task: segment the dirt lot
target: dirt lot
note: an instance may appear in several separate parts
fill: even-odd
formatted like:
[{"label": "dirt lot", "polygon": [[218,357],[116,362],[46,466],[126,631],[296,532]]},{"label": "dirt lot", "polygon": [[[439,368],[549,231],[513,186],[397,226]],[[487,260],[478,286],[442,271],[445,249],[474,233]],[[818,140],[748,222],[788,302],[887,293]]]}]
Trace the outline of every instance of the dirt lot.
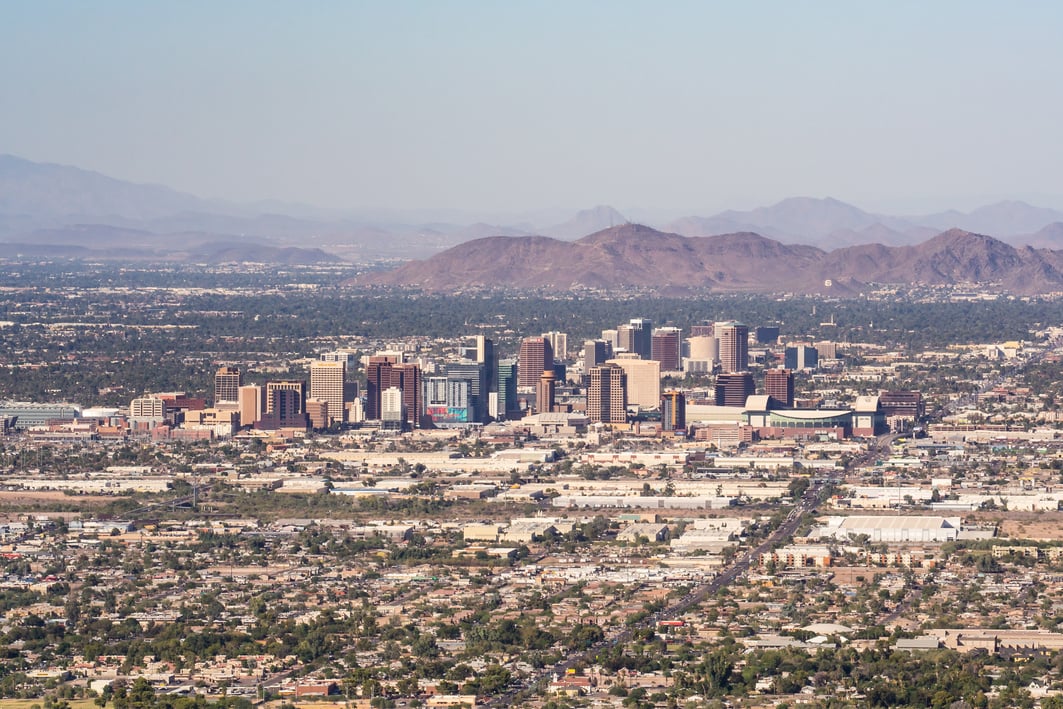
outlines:
[{"label": "dirt lot", "polygon": [[102,506],[115,501],[115,497],[95,495],[73,496],[67,495],[60,491],[0,491],[0,518],[15,517],[21,512],[47,513],[51,507],[61,510],[69,510],[77,508],[84,508],[88,509]]},{"label": "dirt lot", "polygon": [[1020,538],[1036,540],[1063,540],[1063,511],[1042,511],[1036,512],[996,511],[992,512],[980,511],[964,515],[965,522],[994,522],[998,524],[998,535],[1002,537]]}]

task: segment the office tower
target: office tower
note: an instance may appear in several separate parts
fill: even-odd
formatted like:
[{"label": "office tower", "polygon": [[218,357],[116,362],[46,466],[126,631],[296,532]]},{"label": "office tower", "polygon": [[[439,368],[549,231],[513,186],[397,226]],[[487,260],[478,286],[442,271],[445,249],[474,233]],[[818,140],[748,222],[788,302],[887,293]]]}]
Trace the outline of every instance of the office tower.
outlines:
[{"label": "office tower", "polygon": [[693,336],[687,339],[689,347],[689,359],[693,360],[715,362],[719,360],[720,356],[720,345],[719,341],[716,337],[708,336]]},{"label": "office tower", "polygon": [[479,364],[483,365],[485,374],[485,386],[484,390],[486,399],[486,392],[496,391],[496,361],[493,341],[482,335],[475,336],[476,357],[474,361]]},{"label": "office tower", "polygon": [[621,367],[615,364],[610,363],[592,368],[589,372],[590,381],[587,396],[587,415],[592,423],[625,423],[627,403],[627,375]]},{"label": "office tower", "polygon": [[[294,405],[296,413],[305,413],[306,387],[306,382],[301,380],[280,380],[266,382],[266,413],[270,414],[274,413],[275,398],[274,393],[281,391],[290,391],[295,393],[296,397]],[[285,406],[289,405],[286,399]]]},{"label": "office tower", "polygon": [[[331,419],[330,423],[341,422],[344,414],[346,366],[345,361],[318,361],[310,364],[310,378],[309,397],[323,400],[328,402],[328,414]],[[315,426],[315,428],[323,428],[328,426]]]},{"label": "office tower", "polygon": [[240,370],[234,367],[224,366],[217,370],[215,377],[215,391],[214,404],[216,408],[220,404],[237,404],[239,397],[239,388],[242,383],[242,376]]},{"label": "office tower", "polygon": [[409,417],[404,402],[404,391],[398,387],[387,387],[381,391],[380,400],[380,418],[382,428],[389,430],[403,430]]},{"label": "office tower", "polygon": [[346,418],[349,423],[361,423],[366,420],[364,406],[360,398],[356,398],[346,405]]},{"label": "office tower", "polygon": [[528,390],[534,390],[543,371],[553,369],[553,350],[548,340],[543,337],[527,337],[522,340],[520,349],[518,369],[518,387]]},{"label": "office tower", "polygon": [[518,369],[517,361],[513,359],[499,360],[497,371],[497,408],[499,418],[511,420],[520,417],[517,395]]},{"label": "office tower", "polygon": [[335,350],[337,351],[326,352],[321,354],[320,359],[327,362],[343,362],[349,372],[356,370],[358,359],[358,353],[353,350]]},{"label": "office tower", "polygon": [[636,353],[643,359],[650,359],[652,352],[652,323],[650,319],[644,318],[632,318],[628,324],[631,329],[631,347],[629,351]]},{"label": "office tower", "polygon": [[476,422],[476,415],[474,400],[471,391],[472,382],[467,379],[453,379],[448,376],[446,383],[448,416],[452,417],[453,421],[459,423],[465,423]]},{"label": "office tower", "polygon": [[826,359],[837,359],[837,343],[833,341],[817,341],[813,345],[820,357]]},{"label": "office tower", "polygon": [[715,337],[715,323],[707,322],[691,326],[690,333],[690,337]]},{"label": "office tower", "polygon": [[807,345],[795,345],[797,346],[787,347],[784,352],[784,366],[788,369],[794,370],[815,369],[818,365],[818,353],[815,348]]},{"label": "office tower", "polygon": [[547,413],[553,410],[555,403],[555,384],[556,378],[554,370],[545,370],[541,375],[536,388],[536,413]]},{"label": "office tower", "polygon": [[725,373],[731,373],[744,371],[748,369],[748,326],[734,321],[715,323],[715,331],[719,341],[721,370]]},{"label": "office tower", "polygon": [[306,403],[306,412],[312,429],[325,429],[335,420],[330,411],[330,404],[328,400],[320,398],[308,397]]},{"label": "office tower", "polygon": [[239,388],[239,411],[241,426],[249,426],[253,425],[260,420],[263,413],[263,388],[257,385],[246,385]]},{"label": "office tower", "polygon": [[634,329],[631,325],[625,324],[621,324],[616,328],[617,336],[617,344],[615,350],[624,353],[635,354],[635,334]]},{"label": "office tower", "polygon": [[441,413],[433,410],[447,406],[447,377],[433,376],[423,378],[424,394],[424,404],[426,408],[426,413],[433,416],[439,413]]},{"label": "office tower", "polygon": [[879,406],[886,417],[897,417],[918,420],[925,416],[925,403],[920,391],[909,390],[911,391],[879,391]]},{"label": "office tower", "polygon": [[414,363],[401,363],[393,365],[391,372],[391,386],[399,388],[402,392],[406,421],[409,428],[420,428],[423,412],[423,395],[421,379],[421,371],[419,365]]},{"label": "office tower", "polygon": [[659,404],[661,392],[661,368],[659,362],[647,359],[640,359],[632,354],[607,360],[607,364],[617,365],[624,370],[626,377],[626,399],[628,404],[638,406],[643,409],[655,409]]},{"label": "office tower", "polygon": [[607,343],[611,353],[619,350],[619,336],[618,329],[603,329],[601,332],[601,339]]},{"label": "office tower", "polygon": [[487,421],[488,395],[486,366],[478,362],[463,362],[446,364],[446,377],[449,382],[463,381],[468,383],[468,403],[460,406],[469,408],[470,414],[466,421],[471,422],[483,423]]},{"label": "office tower", "polygon": [[651,346],[651,359],[660,363],[662,371],[679,371],[681,367],[681,332],[679,328],[669,327],[655,329],[652,335]]},{"label": "office tower", "polygon": [[129,417],[135,419],[163,419],[166,414],[166,403],[163,399],[153,396],[145,396],[131,400],[129,408]]},{"label": "office tower", "polygon": [[678,391],[668,391],[663,394],[661,400],[661,413],[662,429],[665,431],[684,431],[686,427],[685,424],[685,397],[683,393]]},{"label": "office tower", "polygon": [[764,393],[784,407],[792,408],[794,404],[794,376],[792,371],[788,369],[770,369],[765,372],[765,382]]},{"label": "office tower", "polygon": [[543,333],[542,336],[549,341],[555,360],[566,360],[568,355],[567,342],[567,333],[552,331],[551,332]]},{"label": "office tower", "polygon": [[758,344],[773,344],[777,342],[779,335],[779,326],[757,326],[754,331],[754,338]]},{"label": "office tower", "polygon": [[755,387],[752,374],[748,372],[724,373],[717,376],[715,387],[715,402],[716,406],[745,407],[747,398],[755,394]]},{"label": "office tower", "polygon": [[611,355],[611,348],[607,342],[601,338],[597,340],[587,340],[584,344],[584,372],[588,372],[591,368],[602,365]]},{"label": "office tower", "polygon": [[[284,385],[295,384],[297,382],[269,382],[266,389],[267,393],[267,411],[255,425],[255,429],[272,430],[284,428],[307,428],[308,421],[305,411],[305,388],[302,392],[297,388],[284,388]],[[283,385],[278,387],[271,387],[272,384]]]},{"label": "office tower", "polygon": [[379,420],[381,416],[381,398],[383,390],[392,386],[391,380],[393,367],[401,361],[401,355],[387,354],[378,354],[369,357],[366,366],[367,385],[366,390],[366,416],[368,420]]},{"label": "office tower", "polygon": [[475,416],[471,407],[470,382],[463,379],[455,379],[448,376],[429,376],[423,379],[425,417],[431,419],[433,424],[443,427],[456,424],[465,424],[473,421]]}]

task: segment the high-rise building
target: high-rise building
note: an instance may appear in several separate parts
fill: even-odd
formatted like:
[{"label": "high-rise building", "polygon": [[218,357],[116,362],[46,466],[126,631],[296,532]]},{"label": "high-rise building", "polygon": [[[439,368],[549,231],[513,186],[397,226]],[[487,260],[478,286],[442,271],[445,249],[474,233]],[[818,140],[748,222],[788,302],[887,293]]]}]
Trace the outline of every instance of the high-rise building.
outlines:
[{"label": "high-rise building", "polygon": [[476,354],[475,361],[479,364],[483,365],[485,374],[485,400],[486,398],[486,392],[496,391],[496,372],[497,368],[493,341],[482,335],[477,335],[475,339]]},{"label": "high-rise building", "polygon": [[691,336],[687,341],[689,348],[689,355],[691,359],[706,360],[717,360],[719,357],[719,340],[711,336]]},{"label": "high-rise building", "polygon": [[326,401],[328,402],[328,415],[330,419],[329,425],[343,420],[345,405],[345,395],[346,362],[338,361],[321,361],[310,363],[310,378],[309,397]]},{"label": "high-rise building", "polygon": [[813,345],[817,351],[819,356],[825,359],[837,359],[837,343],[833,341],[817,341]]},{"label": "high-rise building", "polygon": [[421,428],[421,419],[424,413],[420,365],[413,363],[400,363],[394,365],[391,370],[391,385],[398,388],[402,391],[406,422],[409,428]]},{"label": "high-rise building", "polygon": [[553,410],[555,403],[555,385],[556,377],[553,369],[542,372],[541,376],[536,388],[536,413],[547,413]]},{"label": "high-rise building", "polygon": [[330,412],[330,403],[324,399],[312,397],[308,397],[306,401],[306,412],[310,423],[310,427],[314,429],[324,429],[329,427],[334,419]]},{"label": "high-rise building", "polygon": [[587,396],[587,414],[591,423],[625,423],[627,403],[627,376],[623,368],[616,364],[608,363],[601,366],[592,368],[589,372],[590,379]]},{"label": "high-rise building", "polygon": [[681,332],[679,328],[671,327],[663,327],[655,330],[652,335],[651,346],[651,359],[660,363],[662,371],[679,371],[681,367]]},{"label": "high-rise building", "polygon": [[469,400],[467,404],[471,414],[468,418],[468,422],[485,423],[487,419],[488,395],[486,366],[478,362],[463,362],[459,363],[447,363],[446,368],[446,377],[449,382],[464,381],[468,383],[468,396]]},{"label": "high-rise building", "polygon": [[778,340],[780,330],[778,326],[757,326],[754,331],[754,338],[758,344],[775,344]]},{"label": "high-rise building", "polygon": [[409,417],[404,402],[404,391],[398,387],[387,387],[381,391],[380,402],[380,418],[382,427],[388,430],[403,430]]},{"label": "high-rise building", "polygon": [[765,371],[764,380],[765,384],[764,393],[784,407],[791,408],[794,404],[794,376],[792,371],[788,369],[770,369]]},{"label": "high-rise building", "polygon": [[614,364],[622,368],[626,375],[626,398],[628,404],[636,405],[643,409],[655,409],[659,404],[661,392],[661,366],[659,362],[647,359],[640,359],[636,356],[630,354],[609,360],[606,364]]},{"label": "high-rise building", "polygon": [[755,394],[755,387],[752,373],[747,372],[722,373],[717,376],[715,387],[715,402],[716,406],[745,407],[747,398]]},{"label": "high-rise building", "polygon": [[498,361],[497,392],[497,408],[499,418],[510,420],[519,418],[520,414],[517,395],[518,369],[517,361],[512,358]]},{"label": "high-rise building", "polygon": [[916,420],[921,419],[925,414],[925,403],[920,391],[911,390],[907,391],[879,391],[879,404],[881,409],[886,417],[898,417]]},{"label": "high-rise building", "polygon": [[814,347],[807,345],[795,345],[797,346],[787,347],[784,352],[784,366],[788,369],[795,370],[814,369],[818,367],[818,352]]},{"label": "high-rise building", "polygon": [[629,325],[632,329],[632,348],[629,350],[637,354],[643,359],[650,359],[652,352],[652,337],[653,329],[651,320],[647,318],[634,318],[629,321]]},{"label": "high-rise building", "polygon": [[240,370],[234,367],[228,366],[223,366],[217,370],[215,377],[215,393],[214,402],[215,408],[220,404],[238,405],[239,397],[239,388],[242,384],[242,376]]},{"label": "high-rise building", "polygon": [[601,339],[607,343],[611,352],[616,352],[619,348],[619,334],[618,329],[603,329],[601,332]]},{"label": "high-rise building", "polygon": [[[278,380],[266,382],[266,414],[276,413],[274,409],[276,398],[274,394],[280,391],[290,391],[294,392],[296,396],[295,403],[290,405],[295,407],[294,410],[300,414],[305,413],[306,387],[306,382],[301,380]],[[285,405],[288,406],[287,399]]]},{"label": "high-rise building", "polygon": [[690,337],[715,337],[715,327],[714,323],[708,322],[692,325],[690,331]]},{"label": "high-rise building", "polygon": [[353,350],[335,350],[337,351],[326,352],[321,354],[320,359],[327,362],[343,362],[349,372],[356,370],[358,359],[358,353]]},{"label": "high-rise building", "polygon": [[545,337],[525,337],[521,343],[518,368],[518,387],[533,391],[536,386],[543,371],[552,370],[554,362],[553,351],[549,341]]},{"label": "high-rise building", "polygon": [[602,365],[611,355],[611,346],[603,339],[587,340],[584,344],[584,371],[588,373],[591,368]]},{"label": "high-rise building", "polygon": [[144,396],[131,400],[129,408],[129,418],[131,424],[139,424],[151,427],[164,423],[167,412],[166,401],[156,396]]},{"label": "high-rise building", "polygon": [[245,385],[240,387],[239,394],[239,413],[241,426],[249,426],[253,425],[259,421],[263,413],[263,387],[256,385]]},{"label": "high-rise building", "polygon": [[555,361],[556,360],[566,360],[568,356],[567,339],[567,334],[556,331],[550,331],[541,335],[550,342]]},{"label": "high-rise building", "polygon": [[391,381],[392,367],[400,361],[402,357],[389,354],[377,354],[369,357],[366,366],[366,376],[367,380],[366,393],[366,416],[368,420],[381,420],[381,398],[383,390],[392,386]]},{"label": "high-rise building", "polygon": [[[255,429],[272,430],[284,428],[307,428],[308,422],[305,407],[305,383],[297,382],[304,385],[303,391],[297,388],[286,388],[282,385],[296,384],[296,382],[267,382],[267,412],[255,424]],[[275,384],[282,386],[270,387]]]},{"label": "high-rise building", "polygon": [[715,333],[719,341],[721,369],[725,373],[731,373],[744,371],[748,369],[748,326],[734,321],[715,323]]},{"label": "high-rise building", "polygon": [[686,405],[684,393],[677,391],[667,391],[662,395],[661,402],[661,413],[662,429],[669,432],[685,430],[685,407]]}]

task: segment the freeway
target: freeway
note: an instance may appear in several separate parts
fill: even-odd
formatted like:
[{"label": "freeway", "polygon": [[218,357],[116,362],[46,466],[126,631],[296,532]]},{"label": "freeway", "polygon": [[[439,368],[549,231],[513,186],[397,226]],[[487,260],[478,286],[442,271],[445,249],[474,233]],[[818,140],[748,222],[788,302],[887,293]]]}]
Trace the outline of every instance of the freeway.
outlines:
[{"label": "freeway", "polygon": [[812,513],[823,500],[829,488],[823,480],[812,482],[781,525],[757,546],[736,557],[726,568],[709,580],[699,585],[667,607],[582,651],[571,655],[551,666],[539,670],[536,677],[528,682],[524,687],[515,687],[485,703],[490,707],[509,707],[542,689],[550,676],[562,676],[569,670],[592,661],[601,651],[629,642],[638,631],[655,628],[660,621],[672,620],[686,612],[746,573],[759,556],[793,535],[807,514]]}]

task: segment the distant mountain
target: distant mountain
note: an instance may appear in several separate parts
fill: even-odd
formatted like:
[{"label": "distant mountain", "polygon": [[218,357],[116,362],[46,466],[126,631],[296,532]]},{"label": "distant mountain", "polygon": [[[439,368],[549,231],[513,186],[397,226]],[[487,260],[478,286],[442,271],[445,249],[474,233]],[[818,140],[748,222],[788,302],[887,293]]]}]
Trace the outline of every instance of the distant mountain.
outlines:
[{"label": "distant mountain", "polygon": [[129,183],[75,167],[33,162],[9,155],[0,155],[0,214],[54,217],[67,215],[77,217],[108,216],[147,219],[189,211],[202,211],[217,210],[218,206],[205,200],[160,186]]},{"label": "distant mountain", "polygon": [[193,232],[163,234],[102,224],[77,224],[66,227],[36,230],[30,234],[31,240],[27,242],[9,242],[4,245],[6,252],[28,257],[115,259],[172,261],[176,260],[203,263],[251,262],[284,264],[288,265],[337,262],[341,259],[320,249],[276,246],[250,238],[234,237],[220,237],[216,234]]},{"label": "distant mountain", "polygon": [[628,221],[622,214],[612,207],[600,205],[588,210],[582,210],[569,220],[540,230],[543,235],[565,240],[573,240],[612,227],[624,224]]},{"label": "distant mountain", "polygon": [[858,240],[865,232],[876,240],[893,245],[910,243],[928,235],[920,232],[917,225],[898,218],[872,214],[833,198],[794,197],[773,205],[746,211],[729,210],[710,217],[685,217],[667,224],[664,228],[687,236],[701,236],[738,231],[750,231],[790,243],[810,244],[829,249],[862,242]]},{"label": "distant mountain", "polygon": [[1033,206],[1021,201],[1004,201],[979,208],[967,213],[958,212],[954,210],[910,219],[923,225],[943,229],[958,228],[978,233],[989,234],[1002,238],[1032,233],[1052,223],[1063,221],[1063,212],[1051,209]]},{"label": "distant mountain", "polygon": [[643,288],[669,291],[846,293],[868,283],[933,284],[964,283],[997,283],[1016,293],[1032,293],[1063,290],[1063,252],[1013,247],[996,239],[959,230],[948,231],[918,245],[892,247],[879,244],[847,247],[829,253],[808,245],[788,245],[749,232],[707,237],[688,237],[660,232],[645,226],[630,224],[607,229],[571,243],[544,237],[496,237],[467,242],[423,261],[410,262],[391,272],[368,274],[357,279],[354,284],[416,287],[431,291],[452,291],[470,288],[522,289]]},{"label": "distant mountain", "polygon": [[[428,257],[473,239],[541,235],[568,242],[627,224],[628,219],[614,207],[597,206],[565,219],[566,212],[555,209],[515,215],[477,214],[451,209],[412,210],[376,209],[350,210],[324,209],[277,201],[237,204],[208,200],[160,186],[130,183],[76,167],[34,162],[9,155],[0,155],[0,245],[66,245],[111,258],[189,255],[190,244],[225,243],[254,243],[263,247],[317,249],[353,261]],[[692,215],[668,222],[657,232],[692,237],[755,233],[782,243],[810,245],[827,252],[872,243],[893,247],[913,246],[951,228],[995,236],[1018,246],[1063,248],[1060,232],[1063,212],[1013,201],[989,205],[968,213],[951,211],[917,217],[901,217],[870,213],[833,198],[794,197],[766,207],[743,211],[729,210],[710,216]],[[649,216],[662,214],[642,208],[638,213]]]},{"label": "distant mountain", "polygon": [[1017,236],[1007,240],[1014,245],[1057,250],[1063,250],[1063,222],[1054,222],[1045,226],[1034,233]]}]

